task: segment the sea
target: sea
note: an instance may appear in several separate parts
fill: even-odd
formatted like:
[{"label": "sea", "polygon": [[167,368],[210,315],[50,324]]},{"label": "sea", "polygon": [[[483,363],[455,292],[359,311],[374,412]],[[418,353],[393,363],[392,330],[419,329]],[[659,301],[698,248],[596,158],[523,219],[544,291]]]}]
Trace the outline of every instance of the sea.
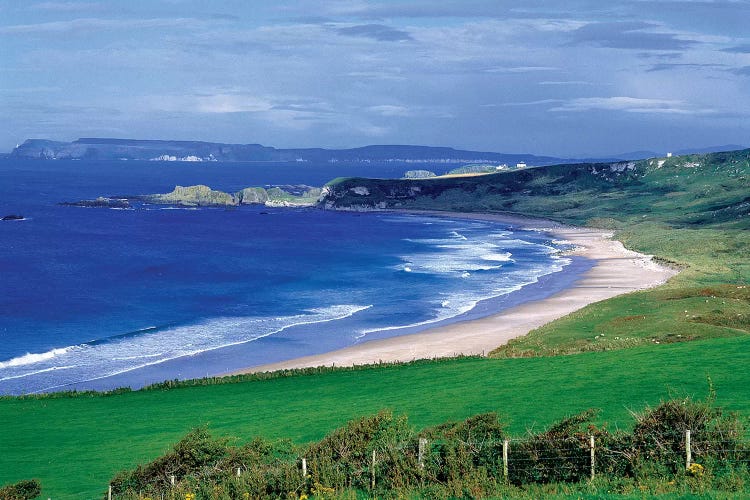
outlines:
[{"label": "sea", "polygon": [[108,196],[171,192],[175,185],[205,184],[231,193],[245,187],[299,184],[318,186],[337,176],[400,177],[408,167],[395,164],[359,164],[257,163],[39,160],[0,159],[0,215],[21,214],[25,219],[0,222],[0,394],[10,395],[67,390],[108,390],[120,387],[137,388],[160,381],[221,375],[235,370],[327,351],[377,339],[412,333],[440,325],[485,316],[527,301],[546,297],[572,284],[593,262],[564,254],[568,243],[554,240],[549,234],[494,222],[388,212],[358,213],[257,206],[230,208],[182,208],[141,204],[131,209],[91,208],[60,205],[64,202]]}]

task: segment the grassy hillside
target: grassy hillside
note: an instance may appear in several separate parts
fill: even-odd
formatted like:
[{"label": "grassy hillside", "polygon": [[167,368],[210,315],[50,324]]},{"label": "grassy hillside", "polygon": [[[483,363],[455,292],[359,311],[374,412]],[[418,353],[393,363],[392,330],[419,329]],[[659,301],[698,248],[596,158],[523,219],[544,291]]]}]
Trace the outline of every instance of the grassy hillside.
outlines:
[{"label": "grassy hillside", "polygon": [[428,209],[466,211],[505,211],[548,218],[572,224],[610,228],[627,247],[658,256],[665,262],[682,267],[682,273],[661,289],[634,293],[592,305],[499,348],[491,355],[508,357],[564,354],[582,351],[618,349],[638,345],[746,335],[750,327],[750,251],[750,150],[694,155],[611,164],[557,165],[467,178],[410,180],[338,179],[331,184],[325,204],[329,207],[372,207]]},{"label": "grassy hillside", "polygon": [[750,364],[750,337],[681,344],[650,346],[622,351],[547,358],[486,360],[474,358],[383,367],[360,371],[341,371],[263,381],[104,395],[38,399],[12,398],[0,399],[2,466],[0,470],[0,484],[31,477],[42,479],[44,498],[91,498],[105,491],[108,479],[118,470],[155,458],[192,428],[204,423],[217,435],[238,436],[248,440],[253,436],[288,437],[301,444],[318,438],[352,418],[389,408],[398,414],[408,414],[411,424],[419,428],[487,411],[497,411],[514,435],[520,436],[530,427],[538,429],[562,417],[593,406],[604,409],[599,419],[611,428],[631,425],[630,409],[638,410],[674,395],[706,396],[708,389],[706,376],[710,374],[718,394],[717,404],[750,416],[750,402],[746,396],[750,373],[740,368]]},{"label": "grassy hillside", "polygon": [[[501,211],[548,217],[575,224],[590,224],[623,227],[633,223],[656,222],[673,227],[750,228],[750,149],[734,152],[694,155],[611,164],[585,164],[539,167],[464,178],[442,178],[411,180],[353,179],[338,179],[329,184],[329,193],[325,203],[330,207],[367,206],[466,211]],[[368,191],[358,190],[354,187],[364,187]]]}]

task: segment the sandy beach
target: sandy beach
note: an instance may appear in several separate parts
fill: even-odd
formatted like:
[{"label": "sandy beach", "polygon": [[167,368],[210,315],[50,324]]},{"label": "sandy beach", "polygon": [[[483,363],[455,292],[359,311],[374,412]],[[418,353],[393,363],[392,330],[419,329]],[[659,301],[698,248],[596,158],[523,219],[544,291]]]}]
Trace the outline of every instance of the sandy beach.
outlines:
[{"label": "sandy beach", "polygon": [[[625,249],[619,241],[612,240],[612,231],[567,226],[547,220],[492,214],[440,213],[433,215],[497,221],[520,228],[538,230],[575,245],[575,250],[570,253],[595,260],[595,265],[581,276],[572,286],[545,299],[527,302],[484,318],[455,323],[413,334],[371,341],[327,353],[303,357],[276,363],[252,367],[234,373],[244,373],[319,366],[346,366],[463,355],[483,355],[512,339],[592,303],[633,291],[655,287],[665,282],[678,271],[656,264],[649,256]],[[410,212],[429,216],[429,212]]]}]

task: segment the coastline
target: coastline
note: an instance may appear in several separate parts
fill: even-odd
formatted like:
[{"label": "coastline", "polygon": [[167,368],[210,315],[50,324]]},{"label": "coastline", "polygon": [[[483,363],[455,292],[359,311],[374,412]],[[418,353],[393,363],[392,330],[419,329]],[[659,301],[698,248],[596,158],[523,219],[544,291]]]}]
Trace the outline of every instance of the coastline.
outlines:
[{"label": "coastline", "polygon": [[495,221],[529,230],[536,230],[572,244],[575,249],[568,254],[581,256],[595,261],[594,266],[579,277],[573,285],[545,299],[529,301],[486,317],[454,323],[429,329],[416,333],[369,341],[326,353],[296,358],[285,361],[250,367],[232,372],[238,374],[322,366],[347,366],[387,362],[406,362],[415,360],[463,355],[483,355],[514,338],[525,335],[532,330],[593,303],[619,295],[660,285],[676,274],[676,270],[652,262],[651,256],[625,249],[621,242],[612,239],[612,231],[569,226],[549,220],[502,214],[419,211],[396,211],[400,213]]}]

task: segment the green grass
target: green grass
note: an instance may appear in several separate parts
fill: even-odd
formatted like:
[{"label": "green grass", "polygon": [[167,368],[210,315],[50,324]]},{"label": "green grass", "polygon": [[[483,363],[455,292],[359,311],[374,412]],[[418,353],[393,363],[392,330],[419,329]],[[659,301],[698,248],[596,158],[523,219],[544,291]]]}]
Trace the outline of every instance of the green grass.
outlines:
[{"label": "green grass", "polygon": [[750,252],[750,231],[723,229],[677,229],[659,224],[641,223],[618,231],[617,236],[627,247],[661,257],[682,267],[681,273],[664,286],[657,289],[633,293],[590,305],[563,318],[546,325],[493,351],[492,356],[505,357],[566,354],[583,351],[616,349],[656,342],[664,343],[747,335],[750,331],[750,262],[747,256]]},{"label": "green grass", "polygon": [[717,404],[750,416],[746,387],[750,386],[750,373],[743,368],[750,363],[750,337],[742,337],[550,358],[508,359],[464,359],[400,366],[388,366],[359,371],[335,372],[262,381],[156,391],[139,391],[108,396],[94,395],[65,398],[11,398],[0,400],[2,466],[0,470],[0,484],[32,477],[41,479],[45,498],[89,498],[103,492],[113,472],[157,457],[191,428],[206,423],[214,433],[248,439],[258,434],[268,437],[289,437],[299,443],[315,440],[352,418],[389,407],[399,414],[408,414],[411,424],[419,428],[492,410],[500,412],[513,434],[522,434],[528,427],[538,429],[564,416],[589,407],[603,408],[600,420],[613,428],[631,425],[629,410],[639,410],[675,393],[703,397],[707,392],[706,375],[710,375],[718,391]]}]

